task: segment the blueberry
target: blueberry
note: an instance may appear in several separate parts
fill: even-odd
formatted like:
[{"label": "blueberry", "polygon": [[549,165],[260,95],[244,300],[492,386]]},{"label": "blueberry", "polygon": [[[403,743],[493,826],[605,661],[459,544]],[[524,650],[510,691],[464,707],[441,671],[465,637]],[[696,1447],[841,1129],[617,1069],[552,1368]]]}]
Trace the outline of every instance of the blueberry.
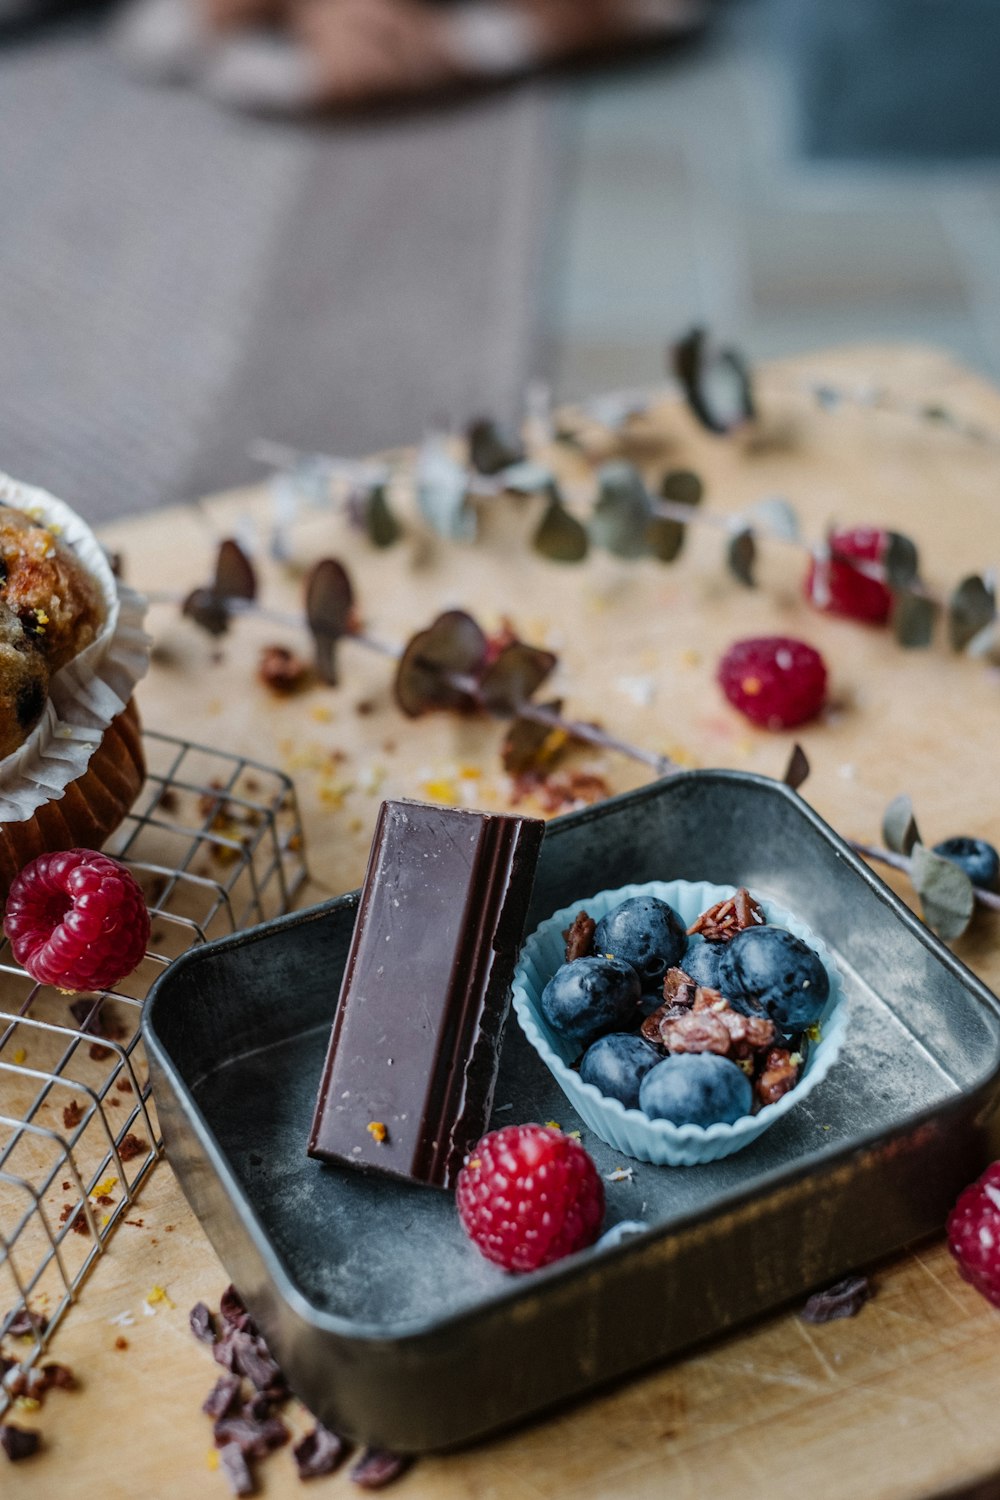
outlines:
[{"label": "blueberry", "polygon": [[583,1082],[592,1084],[604,1095],[618,1099],[628,1108],[638,1108],[640,1083],[647,1072],[662,1059],[662,1054],[637,1034],[610,1033],[601,1037],[590,1046],[580,1064],[579,1075]]},{"label": "blueberry", "polygon": [[803,941],[784,929],[769,925],[744,929],[727,946],[720,964],[720,988],[734,1008],[748,1014],[767,1015],[782,1032],[801,1030],[817,1021],[829,996],[829,976],[818,956]]},{"label": "blueberry", "polygon": [[678,1125],[690,1123],[706,1126],[719,1122],[731,1123],[751,1112],[752,1088],[749,1080],[739,1067],[728,1059],[712,1053],[689,1053],[669,1056],[650,1070],[642,1080],[639,1095],[640,1108],[648,1117],[667,1119]]},{"label": "blueberry", "polygon": [[686,929],[676,912],[666,903],[652,896],[634,896],[623,901],[598,922],[594,935],[594,952],[607,953],[630,964],[640,976],[643,989],[648,990],[658,985],[668,968],[680,963],[687,945]]},{"label": "blueberry", "polygon": [[967,874],[973,885],[985,890],[996,891],[1000,886],[1000,857],[996,848],[985,840],[964,836],[957,836],[945,840],[933,846],[933,851],[956,864]]},{"label": "blueberry", "polygon": [[635,970],[623,960],[592,956],[577,959],[562,965],[547,983],[540,998],[540,1008],[547,1022],[556,1033],[585,1047],[605,1033],[634,1024],[638,1018],[639,980]]},{"label": "blueberry", "polygon": [[712,943],[692,938],[680,966],[687,975],[699,985],[712,988],[719,988],[719,969],[726,945],[722,943]]}]

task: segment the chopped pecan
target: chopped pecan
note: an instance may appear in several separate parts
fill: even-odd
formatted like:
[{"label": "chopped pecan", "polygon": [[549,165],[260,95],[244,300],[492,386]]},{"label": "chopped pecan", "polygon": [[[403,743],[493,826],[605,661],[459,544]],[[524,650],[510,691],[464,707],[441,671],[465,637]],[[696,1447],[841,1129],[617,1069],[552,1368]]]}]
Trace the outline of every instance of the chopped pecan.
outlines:
[{"label": "chopped pecan", "polygon": [[697,986],[684,970],[678,967],[672,967],[667,970],[663,983],[663,993],[666,1004],[689,1010],[694,1003],[697,990]]},{"label": "chopped pecan", "polygon": [[801,1061],[793,1061],[793,1055],[785,1048],[772,1048],[767,1055],[763,1069],[755,1084],[755,1091],[762,1106],[775,1102],[794,1087],[798,1080],[801,1069]]},{"label": "chopped pecan", "polygon": [[577,913],[569,927],[563,931],[562,935],[566,943],[566,961],[571,962],[582,957],[591,955],[593,951],[593,939],[596,923],[584,909]]},{"label": "chopped pecan", "polygon": [[661,1043],[671,1054],[711,1052],[728,1057],[733,1043],[729,1032],[720,1015],[708,1009],[698,1013],[690,1012],[676,1018],[663,1020],[660,1030]]},{"label": "chopped pecan", "polygon": [[[667,1003],[645,1021],[641,1030],[646,1040],[665,1047],[670,1052],[696,1052],[711,1051],[735,1060],[744,1060],[773,1045],[776,1033],[773,1023],[768,1018],[746,1016],[733,1010],[718,990],[691,984],[693,998],[690,1010],[677,1002]],[[682,985],[675,991],[680,995],[686,993]]]},{"label": "chopped pecan", "polygon": [[688,929],[689,936],[700,932],[708,942],[728,942],[740,931],[751,926],[766,924],[766,919],[763,910],[745,887],[741,887],[733,896],[716,904],[700,915]]}]

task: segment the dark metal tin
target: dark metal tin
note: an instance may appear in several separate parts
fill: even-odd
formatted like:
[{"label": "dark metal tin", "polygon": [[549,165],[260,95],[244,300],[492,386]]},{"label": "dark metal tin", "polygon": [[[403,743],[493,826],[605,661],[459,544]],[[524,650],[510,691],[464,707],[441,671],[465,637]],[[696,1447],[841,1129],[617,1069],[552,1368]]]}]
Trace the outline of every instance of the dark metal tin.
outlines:
[{"label": "dark metal tin", "polygon": [[[408,1453],[443,1448],[475,1438],[728,1329],[940,1227],[956,1194],[1000,1145],[1000,1004],[795,793],[763,777],[721,771],[685,773],[552,822],[545,833],[528,927],[595,890],[654,878],[743,883],[789,907],[826,939],[842,970],[851,1021],[842,1057],[823,1084],[753,1145],[727,1160],[690,1169],[635,1165],[631,1179],[607,1183],[608,1222],[641,1219],[648,1231],[518,1280],[489,1265],[464,1241],[449,1194],[324,1166],[305,1157],[305,1142],[357,903],[357,892],[187,953],[158,980],[146,1005],[145,1034],[168,1154],[183,1189],[296,1391],[321,1421],[350,1437]],[[569,1130],[577,1124],[569,1105],[512,1020],[505,1039],[493,1123],[554,1118]],[[602,1174],[629,1163],[585,1134]]]}]

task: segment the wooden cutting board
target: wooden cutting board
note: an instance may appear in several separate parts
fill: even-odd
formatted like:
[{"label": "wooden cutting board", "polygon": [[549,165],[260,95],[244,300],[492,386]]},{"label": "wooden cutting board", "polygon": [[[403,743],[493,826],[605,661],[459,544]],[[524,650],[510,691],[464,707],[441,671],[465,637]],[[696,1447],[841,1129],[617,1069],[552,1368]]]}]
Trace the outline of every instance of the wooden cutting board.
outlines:
[{"label": "wooden cutting board", "polygon": [[[470,608],[489,629],[508,616],[524,638],[559,652],[556,691],[572,714],[694,765],[722,765],[781,775],[793,736],[754,731],[723,702],[713,681],[718,654],[736,636],[778,632],[804,636],[824,653],[832,673],[831,711],[799,733],[814,768],[802,793],[844,835],[876,842],[884,804],[909,791],[928,841],[971,832],[1000,843],[997,765],[1000,699],[995,671],[935,647],[905,653],[884,632],[821,616],[801,599],[802,558],[786,548],[762,548],[759,590],[746,591],[722,567],[722,534],[693,527],[681,558],[671,567],[596,556],[576,568],[545,562],[527,549],[538,502],[505,499],[484,508],[475,546],[434,539],[409,515],[404,542],[378,553],[338,515],[310,511],[295,525],[292,565],[263,564],[263,601],[277,611],[299,608],[302,571],[320,555],[338,555],[349,567],[367,630],[396,643],[449,605]],[[1000,1316],[959,1278],[942,1243],[932,1241],[874,1271],[875,1297],[857,1318],[809,1328],[791,1310],[547,1420],[457,1455],[422,1460],[398,1486],[399,1500],[484,1500],[505,1495],[584,1500],[766,1493],[771,1499],[930,1496],[1000,1469]],[[699,431],[671,398],[631,426],[625,451],[651,470],[690,465],[705,477],[711,509],[734,512],[767,495],[785,495],[813,538],[831,521],[886,523],[919,543],[926,582],[940,592],[1000,558],[1000,446],[909,415],[898,407],[939,405],[1000,435],[1000,393],[930,350],[861,348],[769,365],[760,375],[762,427],[752,439],[716,440]],[[500,768],[498,724],[444,716],[406,721],[391,702],[392,662],[345,643],[341,685],[278,699],[256,679],[259,649],[273,642],[308,651],[297,630],[247,617],[217,646],[163,603],[150,612],[157,657],[139,698],[146,723],[285,767],[295,778],[308,832],[312,900],[359,883],[380,797],[413,795],[506,809],[512,791]],[[15,1418],[44,1432],[45,1452],[10,1474],[22,1500],[61,1494],[105,1500],[227,1494],[223,1476],[213,1475],[210,1424],[198,1409],[218,1370],[187,1330],[187,1311],[197,1299],[215,1305],[227,1279],[165,1164],[155,1171],[55,1337],[51,1355],[74,1366],[82,1389],[49,1394],[43,1411]],[[137,587],[182,592],[209,579],[215,541],[229,533],[266,543],[271,510],[264,490],[249,490],[123,523],[105,532]],[[1000,917],[987,916],[955,946],[957,954],[994,988],[1000,987]],[[893,392],[892,405],[818,409],[803,387],[814,376],[856,391],[878,384]],[[607,753],[576,752],[569,764],[604,777],[611,791],[640,783],[644,769]],[[301,1493],[288,1451],[257,1466],[262,1493],[285,1497]],[[583,508],[588,492],[586,461],[562,457],[569,502]],[[317,1495],[358,1494],[345,1472],[312,1484]],[[291,1425],[305,1431],[309,1419],[293,1409]]]}]

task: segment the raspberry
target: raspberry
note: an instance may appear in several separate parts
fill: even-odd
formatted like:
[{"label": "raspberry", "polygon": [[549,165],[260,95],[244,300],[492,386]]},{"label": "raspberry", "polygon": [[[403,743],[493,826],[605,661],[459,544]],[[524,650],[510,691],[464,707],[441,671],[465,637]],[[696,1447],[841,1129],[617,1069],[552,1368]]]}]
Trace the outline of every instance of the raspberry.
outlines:
[{"label": "raspberry", "polygon": [[486,1257],[508,1270],[527,1271],[546,1265],[590,1244],[596,1239],[604,1210],[604,1186],[591,1158],[575,1140],[553,1127],[527,1124],[506,1126],[485,1136],[475,1147],[458,1177],[456,1201],[463,1228]]},{"label": "raspberry", "polygon": [[824,704],[827,676],[822,656],[807,643],[787,637],[775,636],[744,639],[733,644],[722,658],[717,676],[726,698],[753,722],[772,730],[791,728],[815,717]]},{"label": "raspberry", "polygon": [[1000,1162],[995,1162],[987,1168],[980,1178],[961,1193],[947,1220],[948,1247],[957,1262],[960,1274],[994,1305],[1000,1307]]},{"label": "raspberry", "polygon": [[144,956],[151,923],[141,889],[129,871],[117,861],[92,850],[76,849],[41,855],[23,868],[11,886],[3,925],[15,958],[35,981],[68,991],[108,989],[130,973]]},{"label": "raspberry", "polygon": [[812,559],[804,584],[805,596],[820,610],[870,623],[885,624],[894,603],[892,593],[884,582],[859,571],[846,558],[880,565],[884,560],[891,535],[883,529],[860,526],[831,533],[830,537],[831,559],[821,564]]}]

